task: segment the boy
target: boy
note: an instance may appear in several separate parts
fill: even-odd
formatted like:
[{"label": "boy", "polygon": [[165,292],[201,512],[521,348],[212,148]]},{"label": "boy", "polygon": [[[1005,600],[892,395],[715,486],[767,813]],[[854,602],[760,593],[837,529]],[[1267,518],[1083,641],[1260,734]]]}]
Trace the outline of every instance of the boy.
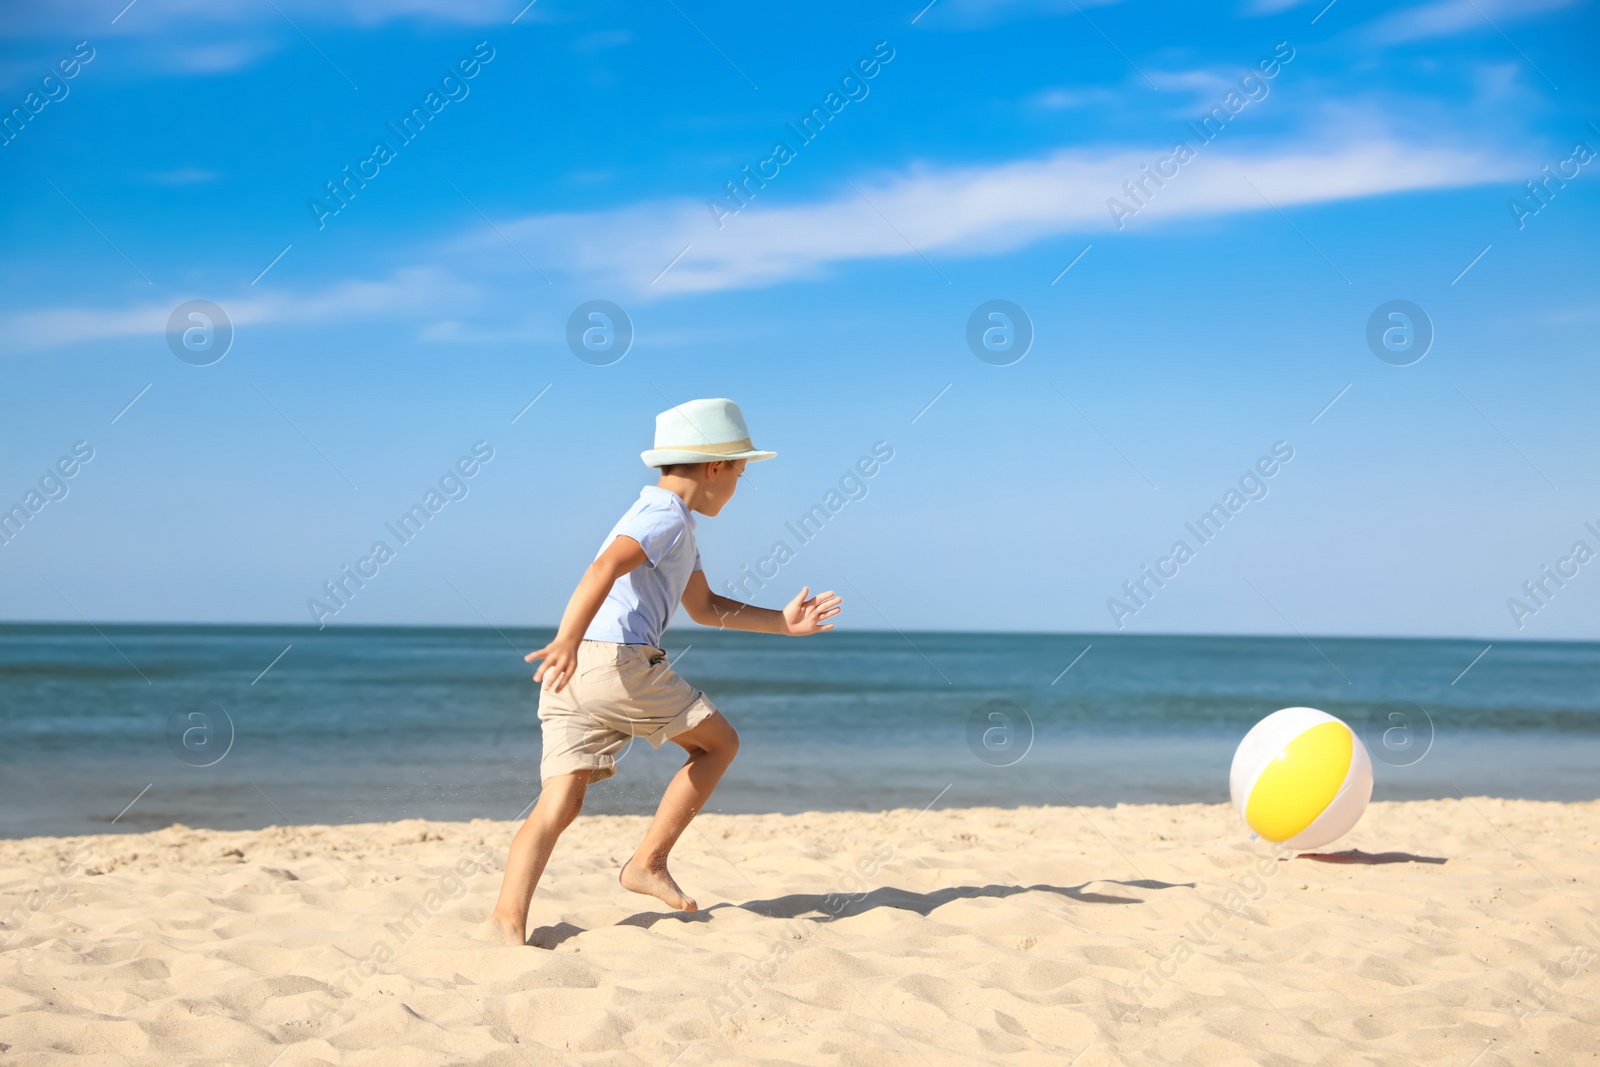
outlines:
[{"label": "boy", "polygon": [[623,887],[685,911],[697,911],[697,901],[683,893],[666,868],[669,851],[707,801],[738,749],[738,734],[711,702],[670,670],[660,638],[678,602],[695,623],[733,629],[799,636],[831,630],[842,600],[830,591],[810,598],[806,587],[781,611],[753,607],[713,593],[701,568],[692,512],[716,517],[732,496],[746,463],[773,458],[776,453],[754,449],[739,406],[726,399],[693,400],[657,415],[654,448],[641,454],[646,465],[660,469],[659,484],[647,487],[610,533],[568,603],[555,638],[525,661],[544,660],[533,678],[542,684],[539,708],[543,740],[542,791],[533,810],[512,841],[500,895],[486,935],[513,945],[524,945],[531,898],[559,835],[580,812],[587,786],[614,775],[616,758],[633,737],[644,737],[656,748],[669,739],[688,751],[688,759],[673,778],[640,845],[618,875]]}]

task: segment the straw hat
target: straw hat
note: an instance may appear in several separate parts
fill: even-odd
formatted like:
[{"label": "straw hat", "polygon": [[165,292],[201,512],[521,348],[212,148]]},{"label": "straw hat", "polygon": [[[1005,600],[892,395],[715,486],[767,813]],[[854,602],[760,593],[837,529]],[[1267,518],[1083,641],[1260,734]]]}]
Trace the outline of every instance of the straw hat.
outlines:
[{"label": "straw hat", "polygon": [[646,466],[657,467],[672,464],[741,459],[755,461],[773,458],[777,453],[754,448],[742,414],[737,404],[727,399],[699,399],[686,402],[656,416],[655,447],[642,453],[641,457]]}]

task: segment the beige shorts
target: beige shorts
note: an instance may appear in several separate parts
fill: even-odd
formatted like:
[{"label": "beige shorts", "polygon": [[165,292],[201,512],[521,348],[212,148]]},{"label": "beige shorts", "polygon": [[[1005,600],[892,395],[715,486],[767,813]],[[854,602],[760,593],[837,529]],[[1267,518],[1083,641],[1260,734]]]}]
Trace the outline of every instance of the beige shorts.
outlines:
[{"label": "beige shorts", "polygon": [[587,770],[592,783],[614,776],[617,758],[633,737],[643,737],[654,747],[698,725],[717,710],[707,697],[671,671],[664,651],[653,646],[584,640],[580,643],[574,672],[562,692],[553,692],[547,681],[540,694],[538,713],[542,729],[541,780]]}]

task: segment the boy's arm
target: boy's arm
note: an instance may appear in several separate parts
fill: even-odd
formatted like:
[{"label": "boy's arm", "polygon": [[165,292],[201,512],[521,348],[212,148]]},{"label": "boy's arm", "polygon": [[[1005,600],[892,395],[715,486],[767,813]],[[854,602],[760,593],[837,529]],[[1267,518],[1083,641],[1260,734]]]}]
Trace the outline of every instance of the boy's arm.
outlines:
[{"label": "boy's arm", "polygon": [[803,587],[799,594],[781,610],[766,609],[742,603],[712,592],[703,571],[695,571],[691,575],[681,601],[689,617],[699,624],[721,628],[782,635],[803,636],[833,629],[833,624],[824,622],[840,612],[841,598],[830,591],[809,598],[809,587]]},{"label": "boy's arm", "polygon": [[646,563],[646,555],[638,540],[619,534],[588,567],[568,603],[555,637],[548,645],[525,656],[525,661],[544,660],[532,679],[541,683],[548,674],[552,689],[559,693],[570,679],[575,666],[578,646],[617,578]]}]

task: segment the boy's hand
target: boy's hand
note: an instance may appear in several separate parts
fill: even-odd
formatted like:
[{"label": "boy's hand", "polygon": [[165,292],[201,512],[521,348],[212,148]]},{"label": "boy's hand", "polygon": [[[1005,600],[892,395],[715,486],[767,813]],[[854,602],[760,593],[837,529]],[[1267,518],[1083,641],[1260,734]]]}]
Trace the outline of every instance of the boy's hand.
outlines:
[{"label": "boy's hand", "polygon": [[578,642],[573,640],[564,640],[558,637],[548,645],[525,656],[525,662],[544,660],[533,676],[534,682],[543,682],[548,675],[550,688],[559,693],[563,690],[575,670]]},{"label": "boy's hand", "polygon": [[808,599],[809,586],[803,588],[782,610],[787,635],[801,636],[832,630],[834,625],[823,621],[839,614],[842,601],[832,590]]},{"label": "boy's hand", "polygon": [[617,579],[647,562],[647,557],[640,543],[629,536],[618,535],[588,567],[569,601],[554,638],[548,645],[525,656],[526,663],[540,658],[545,661],[532,677],[537,683],[548,679],[551,689],[561,693],[575,671],[577,654],[582,638]]}]

